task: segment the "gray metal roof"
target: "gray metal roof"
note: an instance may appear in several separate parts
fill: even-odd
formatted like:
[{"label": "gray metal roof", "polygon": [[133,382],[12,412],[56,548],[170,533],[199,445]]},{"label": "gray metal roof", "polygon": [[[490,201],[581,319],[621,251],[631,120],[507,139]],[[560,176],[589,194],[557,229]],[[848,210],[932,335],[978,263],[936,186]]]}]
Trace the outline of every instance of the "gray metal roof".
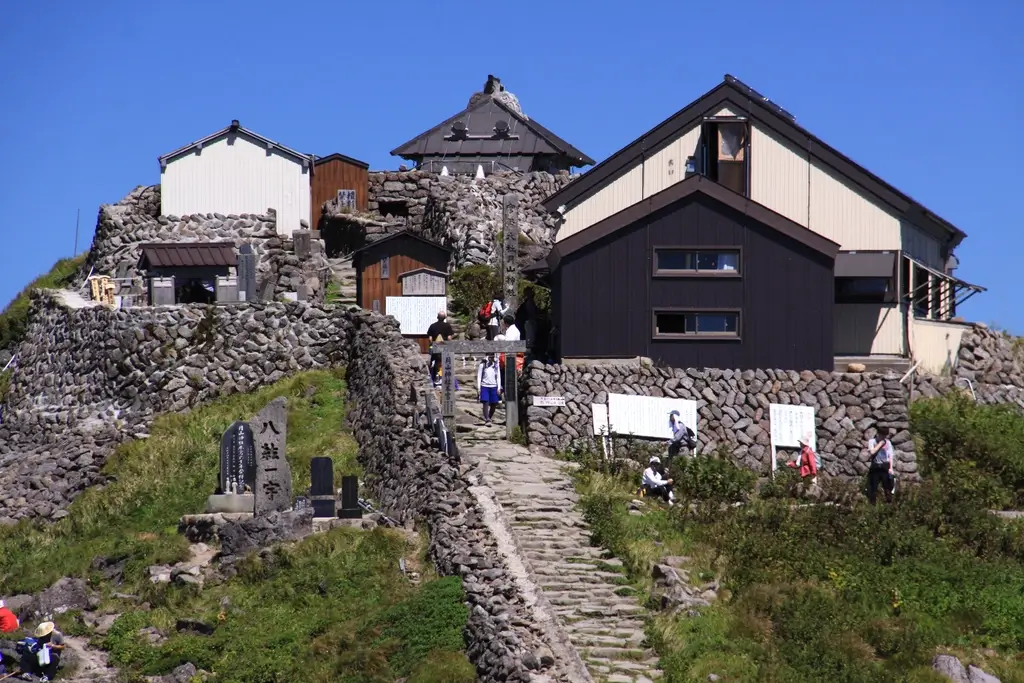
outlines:
[{"label": "gray metal roof", "polygon": [[305,166],[312,165],[313,156],[301,153],[275,142],[239,125],[238,121],[234,120],[230,125],[207,136],[166,154],[158,158],[161,168],[165,167],[167,162],[201,148],[209,143],[231,134],[240,135],[265,146],[269,149],[275,149],[287,156],[291,156]]}]

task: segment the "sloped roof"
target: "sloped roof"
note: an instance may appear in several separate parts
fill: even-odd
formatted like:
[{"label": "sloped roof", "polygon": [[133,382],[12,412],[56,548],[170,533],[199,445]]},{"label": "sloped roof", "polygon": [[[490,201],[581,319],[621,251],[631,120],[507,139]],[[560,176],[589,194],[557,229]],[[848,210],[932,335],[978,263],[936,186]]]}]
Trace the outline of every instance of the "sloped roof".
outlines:
[{"label": "sloped roof", "polygon": [[586,198],[627,171],[644,158],[657,152],[707,116],[723,107],[727,107],[762,124],[771,131],[808,152],[813,159],[836,171],[844,178],[899,214],[955,247],[967,236],[964,232],[835,149],[796,123],[795,117],[733,76],[726,74],[723,81],[714,88],[603,161],[545,200],[542,205],[550,212],[563,205],[569,206]]},{"label": "sloped roof", "polygon": [[[391,155],[411,160],[425,156],[510,155],[525,155],[551,153],[561,153],[576,161],[579,166],[595,164],[594,160],[534,120],[513,109],[507,102],[492,96],[478,98],[464,109],[391,151]],[[498,137],[448,141],[433,133],[449,130],[453,123],[459,120],[471,120],[474,116],[488,119],[487,130],[500,120],[506,122],[513,133],[524,128],[533,134],[529,137],[521,136],[518,140]]]},{"label": "sloped roof", "polygon": [[370,164],[339,153],[334,153],[324,157],[315,157],[314,161],[314,165],[320,165],[331,161],[338,160],[353,165],[368,169]]},{"label": "sloped roof", "polygon": [[352,256],[356,255],[378,246],[399,238],[404,237],[412,238],[430,246],[451,253],[452,249],[443,245],[406,230],[401,230],[385,237],[371,242],[360,248],[353,251]]},{"label": "sloped roof", "polygon": [[274,149],[304,165],[312,165],[312,155],[304,154],[282,145],[241,126],[235,119],[230,125],[203,138],[163,155],[158,158],[161,168],[165,167],[168,162],[191,152],[230,134],[238,135],[265,146],[269,149]]},{"label": "sloped roof", "polygon": [[151,243],[141,245],[140,268],[147,269],[152,267],[163,268],[188,267],[232,267],[237,265],[237,257],[234,251],[234,244],[230,242],[175,242],[171,243]]},{"label": "sloped roof", "polygon": [[834,260],[841,246],[831,240],[712,180],[700,175],[695,175],[673,185],[555,244],[546,261],[553,271],[563,258],[638,221],[691,195],[698,194],[708,197]]}]

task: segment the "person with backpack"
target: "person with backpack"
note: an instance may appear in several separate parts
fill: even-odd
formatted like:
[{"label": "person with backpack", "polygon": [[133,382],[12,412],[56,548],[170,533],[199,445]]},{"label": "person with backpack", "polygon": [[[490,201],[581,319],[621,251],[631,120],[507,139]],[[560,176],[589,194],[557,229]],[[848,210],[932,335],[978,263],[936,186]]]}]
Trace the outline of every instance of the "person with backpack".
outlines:
[{"label": "person with backpack", "polygon": [[870,504],[875,505],[878,486],[882,486],[888,503],[892,503],[892,496],[895,489],[895,480],[893,470],[894,449],[891,440],[896,435],[896,430],[890,427],[887,431],[887,436],[880,440],[873,438],[869,440],[867,445],[870,461],[868,476],[868,499]]},{"label": "person with backpack", "polygon": [[[450,323],[446,321],[447,315],[444,310],[438,312],[436,321],[429,326],[427,331],[427,335],[431,343],[449,341],[454,337],[454,331]],[[442,354],[438,353],[430,353],[430,374],[434,387],[441,387],[441,382],[440,378],[441,370]]]},{"label": "person with backpack", "polygon": [[692,451],[695,451],[697,444],[694,432],[679,419],[680,415],[679,410],[674,410],[669,413],[669,425],[672,435],[669,442],[668,451],[668,455],[669,461],[680,453],[681,449],[684,445]]},{"label": "person with backpack", "polygon": [[500,298],[495,298],[482,306],[478,313],[478,318],[481,324],[486,330],[486,339],[490,341],[495,339],[500,332],[500,322],[508,309]]},{"label": "person with backpack", "polygon": [[477,370],[477,385],[479,393],[479,399],[482,405],[483,416],[485,425],[490,427],[495,410],[501,401],[502,387],[502,381],[501,370],[493,352],[488,352],[484,360],[479,363]]},{"label": "person with backpack", "polygon": [[810,446],[811,440],[810,434],[806,434],[800,438],[798,442],[800,450],[796,460],[787,463],[787,467],[798,468],[801,478],[812,477],[812,483],[815,481],[818,473],[818,456]]}]

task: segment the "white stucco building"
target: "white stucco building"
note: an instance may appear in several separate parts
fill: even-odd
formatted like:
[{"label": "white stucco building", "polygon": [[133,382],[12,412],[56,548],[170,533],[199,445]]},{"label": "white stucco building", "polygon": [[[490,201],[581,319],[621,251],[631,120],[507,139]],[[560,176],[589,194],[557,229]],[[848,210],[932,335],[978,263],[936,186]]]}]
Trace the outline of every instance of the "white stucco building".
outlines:
[{"label": "white stucco building", "polygon": [[287,235],[300,228],[300,220],[311,221],[311,189],[312,157],[292,150],[244,128],[235,119],[231,125],[206,137],[160,157],[161,179],[161,214],[181,216],[198,213],[244,214],[264,214],[269,207],[277,210],[277,232]]}]

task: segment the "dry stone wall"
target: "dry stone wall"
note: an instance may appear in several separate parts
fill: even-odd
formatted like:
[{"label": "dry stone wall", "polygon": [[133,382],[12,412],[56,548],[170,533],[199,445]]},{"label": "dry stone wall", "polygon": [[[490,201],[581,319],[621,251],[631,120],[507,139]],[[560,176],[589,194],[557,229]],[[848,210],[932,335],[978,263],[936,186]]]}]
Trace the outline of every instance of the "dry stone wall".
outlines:
[{"label": "dry stone wall", "polygon": [[160,186],[139,186],[117,204],[100,206],[94,237],[87,261],[83,268],[83,277],[90,272],[132,279],[134,294],[144,300],[146,285],[138,268],[142,244],[150,242],[176,242],[231,241],[237,247],[250,243],[257,257],[257,280],[261,283],[269,279],[275,283],[274,296],[296,291],[302,283],[309,287],[313,300],[321,301],[326,283],[324,276],[329,267],[323,256],[322,243],[318,245],[310,259],[300,262],[289,237],[277,234],[276,211],[270,209],[262,215],[195,214],[181,217],[160,215]]},{"label": "dry stone wall", "polygon": [[20,361],[5,399],[0,434],[0,523],[7,524],[26,518],[60,519],[68,514],[68,504],[86,487],[103,482],[100,469],[117,442],[144,436],[156,411],[183,411],[220,396],[254,389],[300,370],[345,364],[351,406],[349,420],[356,437],[369,491],[388,514],[405,523],[424,519],[430,531],[430,552],[441,574],[461,576],[471,613],[467,633],[468,653],[482,681],[527,681],[546,643],[531,624],[537,622],[497,550],[496,543],[458,470],[436,447],[428,433],[414,424],[413,416],[425,406],[412,398],[412,386],[426,377],[425,364],[415,344],[403,338],[395,320],[365,310],[282,303],[110,310],[102,306],[66,308],[52,292],[34,292],[28,334],[18,351]]},{"label": "dry stone wall", "polygon": [[[697,401],[699,452],[711,452],[723,445],[738,463],[767,475],[771,458],[769,407],[771,403],[807,405],[815,408],[817,443],[824,471],[835,477],[847,479],[860,478],[867,470],[866,440],[879,429],[892,427],[898,430],[893,442],[897,452],[897,470],[908,480],[918,479],[914,444],[908,429],[906,395],[896,375],[760,370],[675,369],[633,364],[585,365],[575,366],[545,365],[535,361],[526,367],[522,382],[526,416],[526,435],[531,446],[549,453],[568,448],[574,441],[593,438],[591,403],[607,403],[607,393],[680,398]],[[564,407],[531,406],[531,396],[562,396],[567,400]]]},{"label": "dry stone wall", "polygon": [[969,392],[972,388],[977,399],[982,404],[1014,404],[1024,409],[1024,338],[1015,338],[1003,332],[994,331],[983,325],[975,325],[963,335],[955,366],[950,376],[939,377],[929,376],[915,378],[916,397],[935,397],[956,389]]},{"label": "dry stone wall", "polygon": [[[498,234],[502,229],[502,195],[515,192],[519,194],[520,256],[524,261],[545,257],[552,244],[556,228],[556,216],[550,214],[540,205],[543,200],[570,182],[573,177],[566,173],[555,175],[543,172],[493,174],[477,181],[471,176],[444,176],[424,170],[370,173],[368,210],[383,215],[385,206],[404,205],[408,213],[407,225],[412,230],[454,249],[453,260],[455,268],[473,264],[494,264],[500,255]],[[405,227],[400,223],[391,222],[391,230]]]}]

